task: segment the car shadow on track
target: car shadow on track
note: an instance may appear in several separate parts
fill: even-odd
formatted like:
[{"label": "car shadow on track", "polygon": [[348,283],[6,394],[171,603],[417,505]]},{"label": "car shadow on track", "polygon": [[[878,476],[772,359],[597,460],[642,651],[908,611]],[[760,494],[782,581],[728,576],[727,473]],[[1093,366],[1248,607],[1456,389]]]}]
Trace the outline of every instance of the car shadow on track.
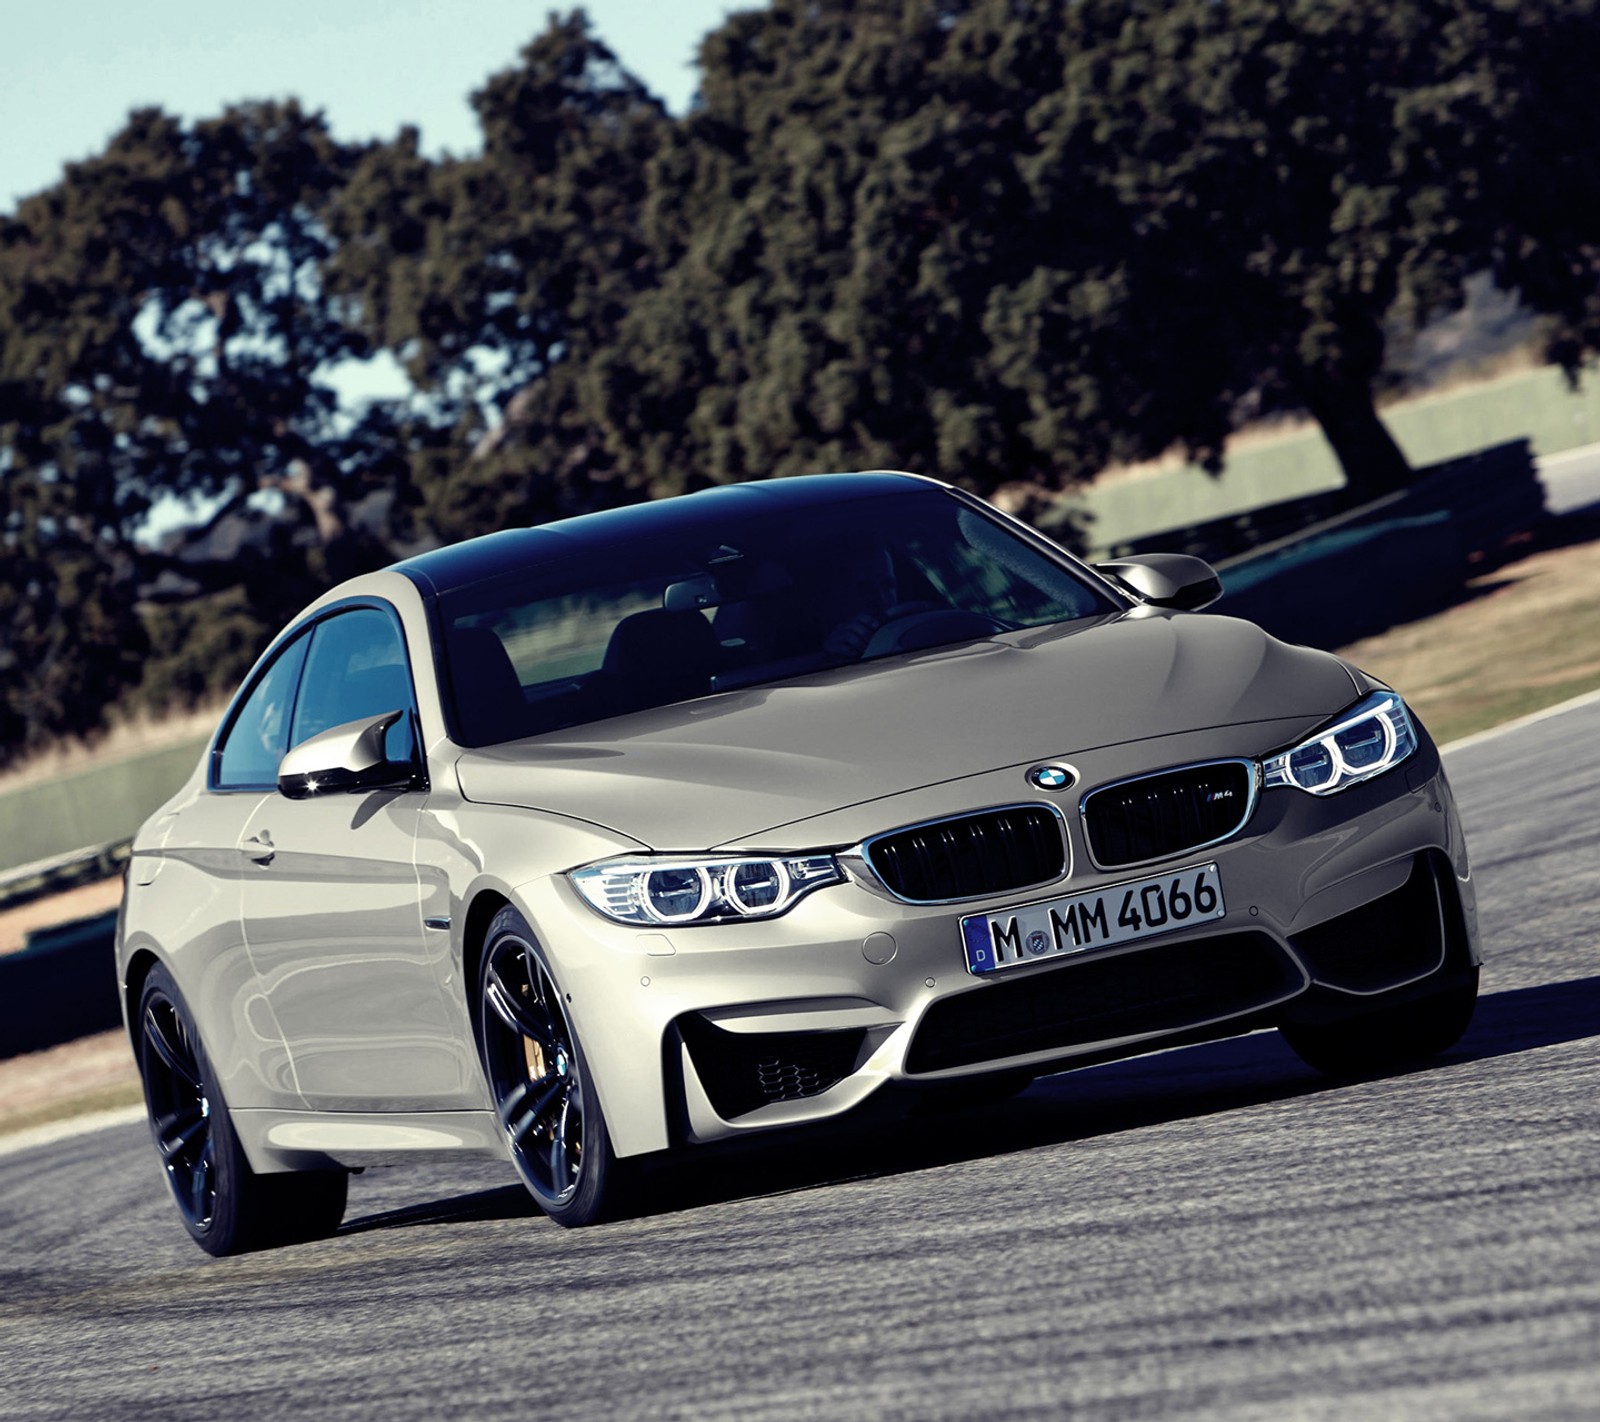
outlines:
[{"label": "car shadow on track", "polygon": [[[642,1217],[869,1178],[883,1177],[1093,1138],[1339,1089],[1348,1084],[1305,1068],[1275,1032],[1260,1032],[1041,1078],[1016,1098],[986,1105],[939,1108],[935,1101],[904,1097],[870,1106],[837,1123],[654,1158],[644,1164],[630,1215]],[[1404,1076],[1600,1035],[1600,980],[1599,976],[1483,995],[1462,1043],[1440,1056],[1388,1074]],[[527,1194],[515,1185],[433,1201],[347,1222],[340,1233],[465,1221],[510,1219],[537,1214]]]},{"label": "car shadow on track", "polygon": [[1459,1045],[1437,1061],[1488,1059],[1600,1035],[1600,976],[1544,984],[1480,996],[1471,1026]]},{"label": "car shadow on track", "polygon": [[459,1194],[400,1208],[349,1218],[340,1226],[340,1236],[403,1228],[452,1223],[486,1222],[538,1216],[539,1212],[528,1192],[518,1183],[475,1192]]}]

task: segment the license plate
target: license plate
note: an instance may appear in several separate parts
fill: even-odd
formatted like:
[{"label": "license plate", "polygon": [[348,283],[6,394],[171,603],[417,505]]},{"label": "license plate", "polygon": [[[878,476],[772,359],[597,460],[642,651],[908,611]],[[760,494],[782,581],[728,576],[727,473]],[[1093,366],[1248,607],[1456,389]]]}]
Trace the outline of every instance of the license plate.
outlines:
[{"label": "license plate", "polygon": [[991,914],[965,916],[961,921],[968,971],[980,975],[1149,937],[1189,925],[1223,918],[1226,913],[1217,865],[1211,864]]}]

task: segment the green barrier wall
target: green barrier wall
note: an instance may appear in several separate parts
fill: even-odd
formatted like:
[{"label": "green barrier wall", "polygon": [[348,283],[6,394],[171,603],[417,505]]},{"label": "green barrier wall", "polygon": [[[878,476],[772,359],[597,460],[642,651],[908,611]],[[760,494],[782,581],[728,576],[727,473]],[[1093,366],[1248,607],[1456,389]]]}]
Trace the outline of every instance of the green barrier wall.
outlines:
[{"label": "green barrier wall", "polygon": [[[1276,438],[1264,438],[1231,455],[1221,477],[1214,478],[1192,465],[1088,488],[1067,503],[1084,521],[1085,537],[1091,552],[1166,529],[1188,527],[1274,503],[1341,488],[1344,479],[1332,451],[1318,431],[1306,430]],[[1590,378],[1574,393],[1559,370],[1548,366],[1397,405],[1384,411],[1384,419],[1414,467],[1429,465],[1521,437],[1528,438],[1536,457],[1600,441],[1600,382]]]},{"label": "green barrier wall", "polygon": [[199,739],[15,788],[0,795],[0,873],[27,863],[131,837],[147,816],[183,784],[199,760],[207,740]]},{"label": "green barrier wall", "polygon": [[30,935],[25,951],[0,955],[0,1059],[35,1051],[121,1025],[121,1009],[113,958],[116,912],[111,912]]}]

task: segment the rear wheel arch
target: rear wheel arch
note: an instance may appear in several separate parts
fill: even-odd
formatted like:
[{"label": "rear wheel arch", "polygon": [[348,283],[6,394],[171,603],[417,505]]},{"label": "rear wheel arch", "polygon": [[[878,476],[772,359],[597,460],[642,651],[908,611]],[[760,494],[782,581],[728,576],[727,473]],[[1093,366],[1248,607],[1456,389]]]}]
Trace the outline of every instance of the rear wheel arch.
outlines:
[{"label": "rear wheel arch", "polygon": [[191,1238],[208,1254],[224,1255],[325,1237],[337,1230],[346,1205],[348,1176],[342,1169],[260,1174],[252,1168],[232,1123],[231,1115],[198,1026],[169,967],[152,954],[141,976],[138,1001],[132,1018],[133,1042],[154,1143],[173,1198]]}]

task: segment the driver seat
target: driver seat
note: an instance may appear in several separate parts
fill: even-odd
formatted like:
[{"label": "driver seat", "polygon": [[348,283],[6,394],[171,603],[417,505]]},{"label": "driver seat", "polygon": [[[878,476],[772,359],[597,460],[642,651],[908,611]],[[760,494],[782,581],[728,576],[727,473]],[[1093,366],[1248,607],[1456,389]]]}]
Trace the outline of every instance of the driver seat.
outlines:
[{"label": "driver seat", "polygon": [[617,624],[608,643],[601,670],[617,714],[708,695],[721,656],[717,636],[705,616],[696,610],[652,609],[627,616]]}]

